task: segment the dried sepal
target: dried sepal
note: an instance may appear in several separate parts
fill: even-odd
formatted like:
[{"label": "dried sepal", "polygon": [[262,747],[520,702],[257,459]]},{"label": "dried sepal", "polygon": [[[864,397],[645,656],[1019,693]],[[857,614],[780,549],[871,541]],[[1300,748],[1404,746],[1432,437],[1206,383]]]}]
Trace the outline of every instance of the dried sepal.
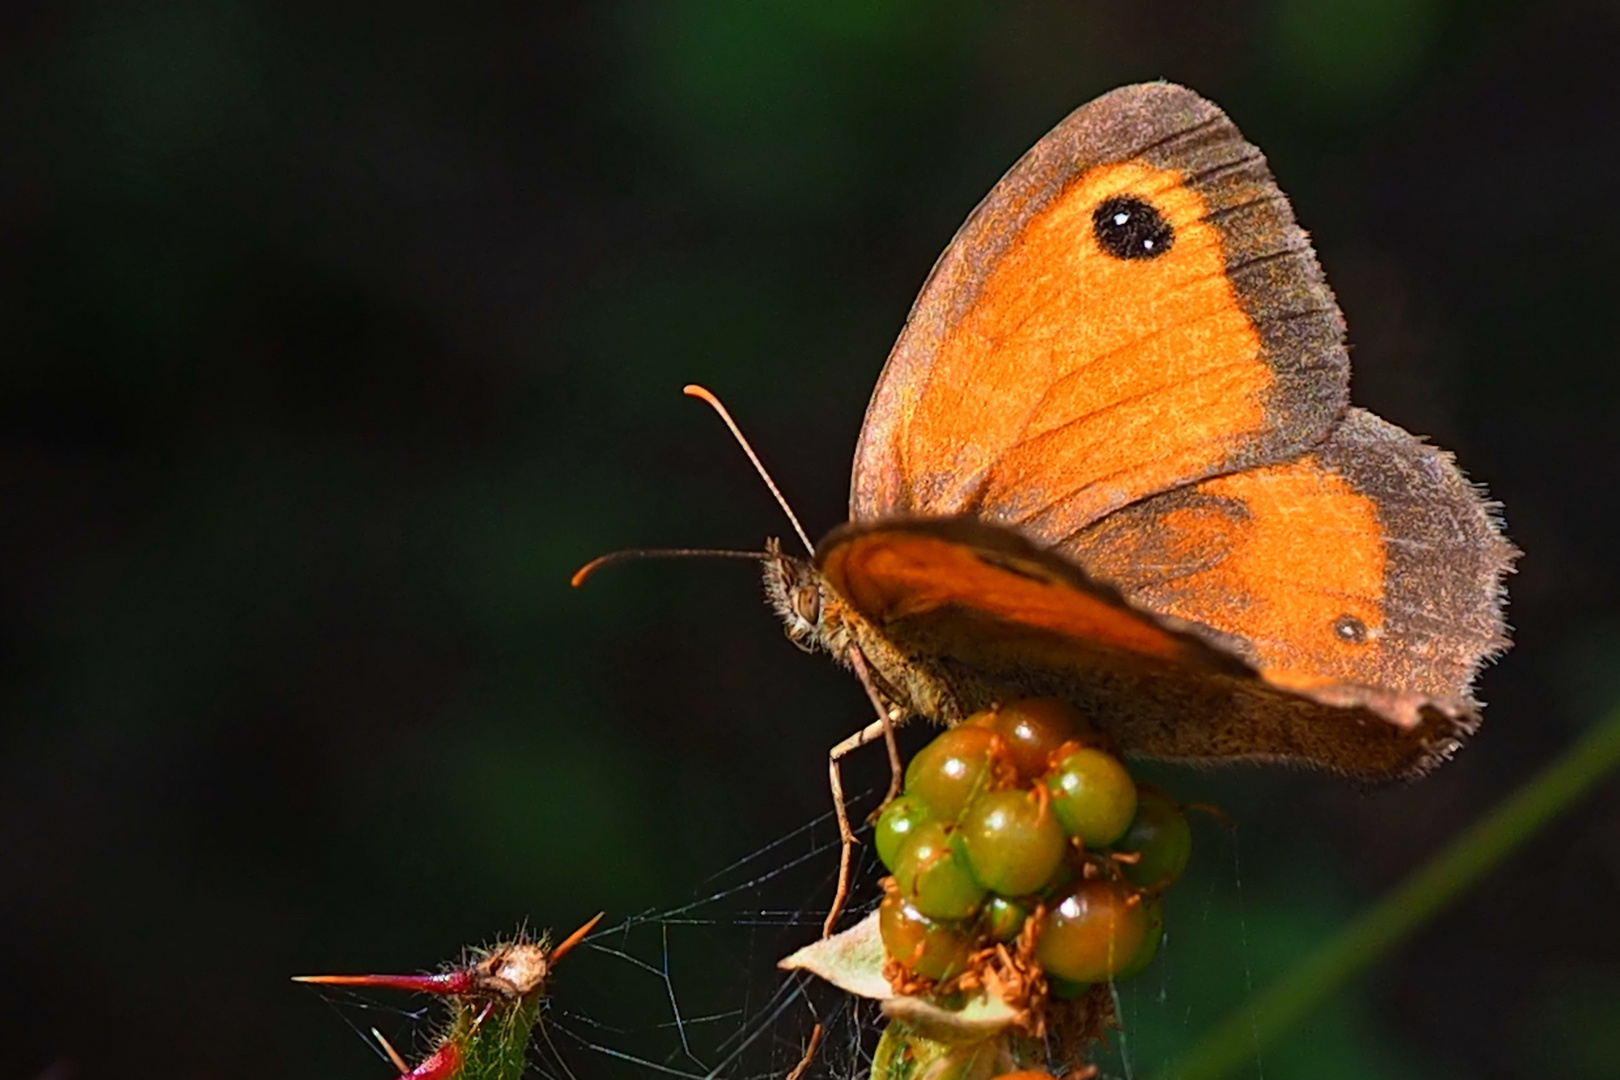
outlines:
[{"label": "dried sepal", "polygon": [[969,1045],[999,1036],[1020,1022],[1020,1011],[993,995],[983,991],[947,1008],[927,998],[916,996],[897,996],[886,999],[882,1004],[882,1012],[893,1021],[898,1021],[923,1038],[952,1045]]},{"label": "dried sepal", "polygon": [[879,1001],[890,998],[893,994],[889,980],[884,976],[885,952],[879,929],[879,913],[875,910],[853,927],[800,949],[778,963],[779,968],[790,971],[807,971],[853,995]]}]

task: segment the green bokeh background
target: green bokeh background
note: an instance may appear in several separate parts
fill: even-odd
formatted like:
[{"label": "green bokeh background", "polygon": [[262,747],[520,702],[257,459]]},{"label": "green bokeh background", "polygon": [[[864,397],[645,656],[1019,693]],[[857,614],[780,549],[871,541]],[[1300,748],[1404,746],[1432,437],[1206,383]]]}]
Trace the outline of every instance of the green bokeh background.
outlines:
[{"label": "green bokeh background", "polygon": [[[1206,827],[1158,969],[1124,991],[1130,1023],[1115,1072],[1147,1075],[1548,759],[1620,693],[1620,576],[1613,554],[1620,480],[1620,11],[1613,3],[1299,0],[1232,3],[915,0],[620,0],[523,4],[25,1],[0,16],[0,1077],[386,1076],[352,1024],[427,1035],[414,1017],[290,986],[296,971],[421,968],[526,918],[543,927],[682,904],[706,877],[826,811],[824,751],[865,716],[854,682],[783,643],[748,569],[727,563],[629,566],[572,592],[567,575],[596,552],[633,544],[756,544],[783,524],[721,428],[678,387],[700,380],[728,400],[814,533],[841,521],[849,457],[872,382],[918,284],[959,221],[1015,157],[1074,106],[1122,82],[1167,76],[1213,97],[1266,152],[1316,244],[1352,326],[1357,401],[1449,448],[1501,501],[1525,560],[1512,584],[1518,648],[1483,680],[1489,723],[1459,761],[1417,786],[1362,794],[1321,776],[1156,770],[1173,792],[1224,806],[1238,831]],[[1620,1059],[1620,793],[1610,786],[1283,1044],[1255,1055],[1254,1077],[1607,1079]],[[739,896],[704,906],[701,944],[672,926],[671,976],[684,1009],[758,1012],[779,947],[812,937],[831,855]],[[583,952],[558,984],[559,1025],[662,1060],[670,1038],[664,986],[610,953]],[[735,1075],[784,1070],[811,1018],[792,1007]],[[639,1073],[564,1043],[578,1076]],[[749,872],[807,855],[825,831],[791,837]],[[809,913],[788,929],[749,926],[754,910]],[[620,944],[657,965],[664,927]],[[854,764],[856,786],[882,779],[881,759]],[[855,1060],[847,1028],[827,1060]]]}]

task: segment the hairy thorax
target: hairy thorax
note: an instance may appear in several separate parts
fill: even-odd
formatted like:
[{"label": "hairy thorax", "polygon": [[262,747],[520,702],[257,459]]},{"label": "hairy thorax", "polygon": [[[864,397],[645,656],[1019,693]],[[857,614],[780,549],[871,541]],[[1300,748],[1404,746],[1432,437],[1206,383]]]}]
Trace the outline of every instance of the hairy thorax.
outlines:
[{"label": "hairy thorax", "polygon": [[872,677],[874,687],[896,724],[917,715],[946,725],[958,722],[968,711],[945,673],[927,658],[906,655],[840,597],[812,562],[784,554],[775,539],[766,542],[770,557],[764,562],[763,577],[768,602],[784,623],[786,637],[805,652],[825,651],[845,668],[854,668],[853,655],[858,651]]}]

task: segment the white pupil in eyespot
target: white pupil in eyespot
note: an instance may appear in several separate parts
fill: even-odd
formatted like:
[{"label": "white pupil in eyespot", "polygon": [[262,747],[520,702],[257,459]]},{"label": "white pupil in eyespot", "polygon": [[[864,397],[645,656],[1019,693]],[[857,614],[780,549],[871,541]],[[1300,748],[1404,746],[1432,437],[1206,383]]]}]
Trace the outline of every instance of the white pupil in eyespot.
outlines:
[{"label": "white pupil in eyespot", "polygon": [[1129,213],[1120,212],[1115,214],[1113,218],[1114,225],[1123,226],[1129,221]]}]

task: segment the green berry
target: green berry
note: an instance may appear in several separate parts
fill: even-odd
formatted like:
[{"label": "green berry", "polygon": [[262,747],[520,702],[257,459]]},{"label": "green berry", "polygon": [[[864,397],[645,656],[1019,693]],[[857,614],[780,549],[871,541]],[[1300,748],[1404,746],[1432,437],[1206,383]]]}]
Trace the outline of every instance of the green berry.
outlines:
[{"label": "green berry", "polygon": [[1003,896],[1020,896],[1035,892],[1047,884],[1062,862],[1067,842],[1061,827],[1047,806],[1030,792],[1019,790],[988,791],[973,801],[964,816],[959,830],[973,875],[988,889]]},{"label": "green berry", "polygon": [[995,941],[1005,943],[1015,940],[1024,927],[1028,914],[1024,908],[1012,900],[999,896],[990,896],[981,911],[979,924],[984,934]]},{"label": "green berry", "polygon": [[1065,858],[1043,888],[1039,890],[1039,895],[1049,906],[1066,893],[1076,880],[1077,866],[1073,860]]},{"label": "green berry", "polygon": [[1146,930],[1142,944],[1130,961],[1115,977],[1118,982],[1134,977],[1147,967],[1156,956],[1164,935],[1164,923],[1161,899],[1155,898],[1145,904],[1146,910]]},{"label": "green berry", "polygon": [[1047,979],[1049,990],[1053,998],[1069,1001],[1076,1000],[1085,995],[1091,988],[1091,983],[1068,980],[1048,973]]},{"label": "green berry", "polygon": [[945,827],[936,821],[928,821],[917,826],[902,845],[896,856],[894,875],[899,894],[923,915],[936,919],[960,919],[975,914],[986,895],[986,888],[974,876]]},{"label": "green berry", "polygon": [[1137,811],[1129,828],[1114,846],[1119,851],[1138,855],[1136,862],[1120,862],[1121,871],[1134,884],[1143,889],[1162,889],[1176,880],[1185,869],[1191,854],[1191,834],[1186,817],[1177,804],[1160,790],[1143,784],[1138,788]]},{"label": "green berry", "polygon": [[958,927],[927,918],[897,894],[890,893],[879,906],[879,930],[887,955],[918,976],[939,981],[965,972],[972,949],[972,939]]},{"label": "green berry", "polygon": [[1049,974],[1075,982],[1100,982],[1112,978],[1132,961],[1143,942],[1147,927],[1146,907],[1134,891],[1122,883],[1100,878],[1081,882],[1044,915],[1036,948],[1037,960]]},{"label": "green berry", "polygon": [[906,793],[919,798],[937,821],[955,822],[975,795],[989,787],[991,776],[990,752],[995,738],[994,733],[984,727],[963,725],[944,732],[915,755],[906,770],[905,787]]},{"label": "green berry", "polygon": [[1089,848],[1096,849],[1108,846],[1125,834],[1136,814],[1137,802],[1136,786],[1125,766],[1114,756],[1096,748],[1083,747],[1066,754],[1045,777],[1052,799],[1052,809],[1067,834],[1078,838]]},{"label": "green berry", "polygon": [[1016,769],[1020,782],[1029,783],[1046,772],[1050,766],[1050,757],[1065,743],[1075,739],[1085,726],[1076,710],[1065,702],[1055,699],[1022,699],[1010,702],[991,711],[985,725],[1001,737],[1007,759]]},{"label": "green berry", "polygon": [[874,844],[878,855],[884,866],[893,873],[900,848],[916,827],[929,820],[928,808],[915,795],[903,795],[891,801],[882,811],[874,828]]}]

